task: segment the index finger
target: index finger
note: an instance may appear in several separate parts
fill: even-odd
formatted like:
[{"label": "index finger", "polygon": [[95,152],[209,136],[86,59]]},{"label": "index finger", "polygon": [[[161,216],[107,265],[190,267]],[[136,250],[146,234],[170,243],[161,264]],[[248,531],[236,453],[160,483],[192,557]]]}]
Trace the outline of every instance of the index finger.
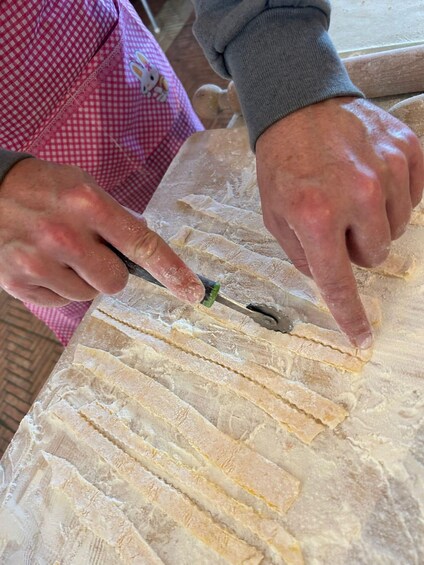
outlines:
[{"label": "index finger", "polygon": [[373,339],[372,331],[359,295],[348,252],[344,233],[340,233],[337,238],[333,233],[327,237],[323,234],[320,238],[303,237],[301,241],[313,277],[328,307],[340,328],[347,336],[355,347],[363,349],[371,347]]},{"label": "index finger", "polygon": [[96,228],[99,235],[106,241],[110,243],[130,259],[145,269],[179,298],[194,303],[200,302],[204,298],[205,289],[198,277],[193,273],[183,261],[157,233],[149,229],[144,219],[139,219],[110,197],[105,200],[110,213],[108,222],[98,222]]}]

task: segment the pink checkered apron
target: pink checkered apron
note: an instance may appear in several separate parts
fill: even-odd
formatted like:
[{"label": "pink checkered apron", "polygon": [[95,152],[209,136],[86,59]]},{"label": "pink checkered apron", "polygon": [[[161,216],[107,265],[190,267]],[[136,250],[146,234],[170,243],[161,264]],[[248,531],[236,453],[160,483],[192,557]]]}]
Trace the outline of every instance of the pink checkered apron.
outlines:
[{"label": "pink checkered apron", "polygon": [[[128,0],[3,0],[0,7],[0,82],[2,102],[0,106],[0,146],[13,150],[26,151],[40,158],[60,163],[78,165],[93,176],[101,187],[122,204],[138,212],[143,211],[171,161],[186,138],[202,127],[195,115],[185,93],[158,44],[141,22]],[[28,308],[48,325],[64,344],[68,342],[89,306],[88,302],[71,304],[60,308],[46,308],[27,304]]]}]

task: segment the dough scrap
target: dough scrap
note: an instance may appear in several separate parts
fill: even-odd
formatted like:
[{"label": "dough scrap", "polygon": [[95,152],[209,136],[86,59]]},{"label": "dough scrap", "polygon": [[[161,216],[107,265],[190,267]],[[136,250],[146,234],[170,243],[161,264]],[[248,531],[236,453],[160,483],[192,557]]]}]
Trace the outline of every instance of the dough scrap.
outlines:
[{"label": "dough scrap", "polygon": [[180,433],[194,449],[212,464],[222,470],[229,478],[248,492],[262,500],[271,508],[281,513],[285,513],[297,497],[299,492],[299,481],[294,477],[241,442],[235,440],[220,431],[192,407],[155,380],[140,372],[127,366],[110,354],[100,350],[78,346],[74,356],[74,363],[82,366],[96,376],[119,388],[153,415],[164,421]]},{"label": "dough scrap", "polygon": [[123,451],[98,431],[66,401],[63,400],[53,406],[51,413],[65,423],[80,440],[86,443],[125,480],[142,495],[145,500],[157,507],[194,536],[224,558],[230,563],[236,565],[258,565],[264,556],[258,550],[232,534],[213,521],[209,514],[202,511],[187,497],[145,469],[141,464],[128,454]]},{"label": "dough scrap", "polygon": [[371,272],[390,277],[405,279],[408,279],[414,272],[416,265],[416,259],[411,255],[402,256],[396,253],[391,253],[387,259],[381,264],[369,270]]},{"label": "dough scrap", "polygon": [[65,495],[82,524],[107,543],[114,547],[120,558],[126,563],[137,565],[163,565],[163,561],[159,557],[139,533],[135,527],[111,499],[80,475],[76,467],[64,459],[42,451],[43,456],[52,472],[52,479],[50,485],[53,489],[58,490]]},{"label": "dough scrap", "polygon": [[167,453],[155,447],[135,433],[118,418],[106,407],[96,401],[80,409],[80,413],[85,417],[96,427],[102,430],[118,444],[123,445],[126,452],[142,462],[152,472],[164,474],[166,481],[191,494],[196,494],[209,505],[209,510],[213,509],[215,514],[222,513],[249,530],[267,544],[273,551],[282,556],[288,565],[301,565],[303,561],[301,550],[297,541],[276,521],[265,517],[252,508],[233,498],[229,495],[218,485],[212,482],[195,470],[189,467],[180,461],[173,458]]}]

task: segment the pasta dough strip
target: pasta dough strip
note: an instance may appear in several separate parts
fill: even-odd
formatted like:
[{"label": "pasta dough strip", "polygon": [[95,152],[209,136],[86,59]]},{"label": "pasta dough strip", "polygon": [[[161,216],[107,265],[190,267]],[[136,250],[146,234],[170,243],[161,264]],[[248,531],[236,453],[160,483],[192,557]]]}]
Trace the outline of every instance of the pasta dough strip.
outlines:
[{"label": "pasta dough strip", "polygon": [[130,368],[108,353],[99,350],[78,346],[75,352],[74,363],[82,365],[95,375],[120,389],[136,401],[154,416],[159,418],[178,431],[196,451],[225,473],[228,477],[248,492],[262,500],[272,508],[282,513],[286,512],[299,494],[299,481],[294,477],[241,442],[235,440],[220,431],[192,407],[155,380],[136,370]]},{"label": "pasta dough strip", "polygon": [[63,459],[46,452],[41,452],[52,472],[51,487],[65,494],[74,511],[82,523],[97,536],[113,547],[125,563],[144,565],[163,565],[163,562],[143,538],[121,510],[102,492],[82,477],[75,466]]},{"label": "pasta dough strip", "polygon": [[244,333],[251,338],[260,339],[270,344],[275,353],[283,347],[293,354],[321,363],[333,366],[344,371],[357,372],[361,371],[364,365],[371,357],[371,350],[356,350],[352,347],[346,347],[344,343],[345,339],[341,334],[310,324],[297,324],[290,334],[283,334],[276,332],[271,332],[248,320],[243,315],[215,303],[213,307],[208,310],[207,315],[229,328]]},{"label": "pasta dough strip", "polygon": [[291,264],[280,259],[272,258],[250,251],[220,235],[206,233],[184,225],[169,241],[172,247],[190,249],[196,252],[211,256],[231,265],[231,269],[240,269],[260,279],[268,280],[286,292],[307,301],[320,309],[327,309],[317,290],[312,285],[307,277],[303,275]]},{"label": "pasta dough strip", "polygon": [[230,227],[235,230],[240,229],[250,232],[251,236],[248,241],[254,241],[270,242],[275,241],[272,235],[268,232],[263,224],[262,216],[256,212],[221,203],[205,195],[190,194],[178,200],[178,203],[183,205],[198,213],[202,217],[207,217],[219,222],[226,228]]},{"label": "pasta dough strip", "polygon": [[[171,338],[167,338],[157,332],[145,333],[147,329],[151,330],[151,326],[150,322],[143,326],[144,335],[141,344],[146,350],[153,351],[159,362],[165,361],[174,366],[199,376],[205,380],[218,385],[224,389],[228,389],[238,396],[247,400],[262,410],[277,422],[305,443],[309,443],[315,438],[317,434],[324,430],[324,426],[306,414],[298,410],[292,405],[288,403],[265,387],[253,380],[238,372],[234,372],[223,365],[212,361],[198,353],[193,353],[196,347],[188,348]],[[122,329],[125,333],[125,325]]]},{"label": "pasta dough strip", "polygon": [[142,495],[145,500],[157,507],[218,554],[225,558],[230,563],[236,565],[257,565],[264,556],[256,549],[233,535],[213,521],[209,515],[202,511],[183,494],[169,485],[147,470],[137,461],[118,447],[98,431],[64,400],[54,405],[51,411],[54,415],[65,423],[80,439],[86,443],[123,478]]},{"label": "pasta dough strip", "polygon": [[[131,325],[143,333],[149,331],[160,339],[166,340],[183,352],[198,356],[205,360],[216,364],[213,375],[204,377],[216,379],[215,373],[225,368],[260,385],[293,406],[332,428],[336,426],[346,418],[347,414],[344,408],[310,390],[284,378],[279,374],[266,368],[247,361],[239,361],[234,357],[222,354],[217,347],[210,346],[202,340],[178,331],[178,323],[170,327],[140,313],[137,317],[137,324]],[[282,421],[303,441],[309,442],[322,430],[320,426],[302,418],[296,424],[297,414],[292,410],[288,415],[294,420]],[[122,313],[117,313],[115,307],[111,313],[112,318],[125,326],[132,318],[129,310],[125,314],[126,320],[122,320]],[[197,363],[199,372],[202,367],[200,363],[187,358],[188,363]],[[111,310],[103,310],[99,308],[97,312],[108,315]],[[302,426],[309,426],[310,431],[308,436],[306,427],[302,430]],[[226,378],[226,374],[222,373],[221,381]],[[172,353],[173,357],[178,353]],[[240,386],[235,382],[236,387]],[[96,311],[93,316],[97,316]]]},{"label": "pasta dough strip", "polygon": [[[359,372],[371,356],[371,350],[358,351],[350,347],[350,352],[335,348],[321,342],[320,339],[325,339],[330,331],[307,324],[297,324],[291,334],[284,334],[264,329],[244,315],[229,309],[219,304],[215,304],[210,310],[199,305],[198,316],[211,318],[211,325],[218,322],[221,327],[227,329],[230,337],[230,332],[235,332],[239,338],[242,334],[256,343],[263,343],[265,349],[269,349],[272,356],[280,357],[285,351],[292,354],[324,364],[331,365],[345,371]],[[140,318],[141,314],[140,310],[135,310],[125,304],[124,311],[119,310],[119,302],[108,297],[103,297],[98,309],[116,316],[118,320],[125,323],[126,320],[141,330]],[[339,339],[343,339],[341,334],[335,334]],[[196,319],[196,310],[191,316]],[[149,285],[140,280],[140,284]]]},{"label": "pasta dough strip", "polygon": [[231,497],[220,487],[193,469],[173,458],[167,453],[154,447],[148,442],[131,430],[107,408],[96,402],[80,409],[80,413],[84,415],[95,427],[99,427],[112,437],[114,441],[125,446],[125,450],[149,469],[164,474],[166,481],[176,485],[178,489],[187,491],[207,500],[209,505],[217,512],[222,512],[252,532],[284,558],[285,562],[289,565],[301,565],[303,560],[299,544],[279,523],[261,515],[252,508]]},{"label": "pasta dough strip", "polygon": [[[257,242],[274,242],[275,240],[269,232],[265,228],[261,214],[219,202],[206,195],[190,194],[178,200],[178,203],[190,208],[193,212],[203,218],[210,218],[221,225],[225,229],[225,233],[230,226],[234,231],[241,230],[248,232],[249,236],[246,238],[249,244]],[[415,265],[414,257],[406,257],[392,252],[389,257],[380,265],[371,269],[360,269],[387,276],[399,278],[408,278],[413,270]],[[287,263],[292,264],[290,260],[287,257]]]}]

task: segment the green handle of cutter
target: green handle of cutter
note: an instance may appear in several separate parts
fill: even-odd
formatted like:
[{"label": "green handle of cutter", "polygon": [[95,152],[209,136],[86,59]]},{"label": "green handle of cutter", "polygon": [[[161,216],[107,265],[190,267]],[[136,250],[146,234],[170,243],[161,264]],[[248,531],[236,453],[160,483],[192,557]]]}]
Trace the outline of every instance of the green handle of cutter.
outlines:
[{"label": "green handle of cutter", "polygon": [[[110,244],[107,244],[110,249],[123,261],[130,273],[158,286],[165,288],[167,288],[155,278],[146,270],[132,261]],[[207,307],[211,307],[215,301],[220,289],[220,284],[207,278],[202,275],[197,275],[204,286],[205,290],[205,295],[201,303],[203,305]]]}]

